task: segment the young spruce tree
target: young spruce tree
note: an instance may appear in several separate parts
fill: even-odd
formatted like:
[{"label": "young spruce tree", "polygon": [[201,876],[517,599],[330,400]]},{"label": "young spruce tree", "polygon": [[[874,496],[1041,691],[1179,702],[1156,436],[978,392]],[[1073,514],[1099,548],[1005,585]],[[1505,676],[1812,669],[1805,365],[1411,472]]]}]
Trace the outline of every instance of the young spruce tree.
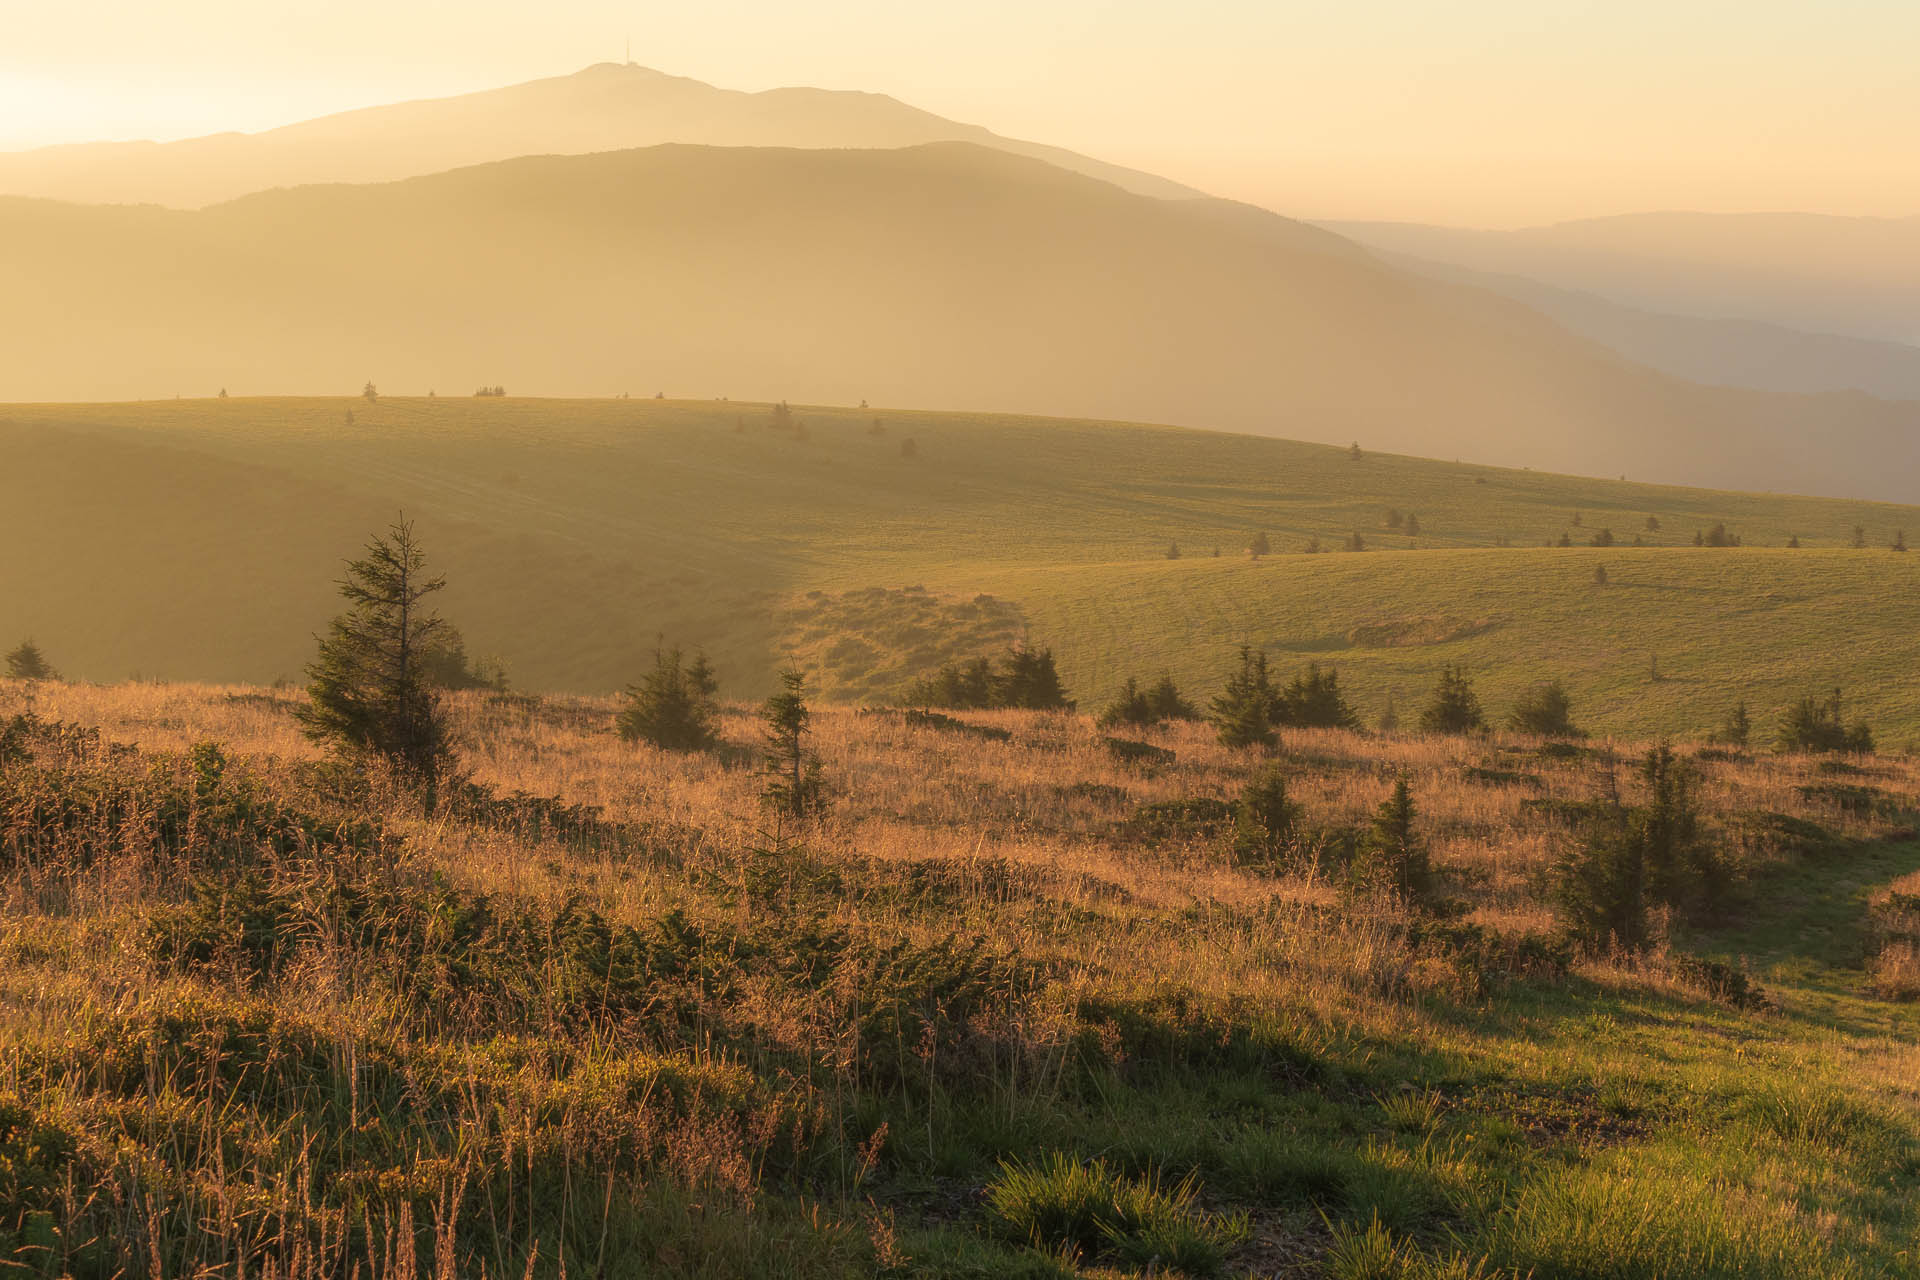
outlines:
[{"label": "young spruce tree", "polygon": [[662,749],[685,752],[707,750],[717,741],[713,725],[718,710],[714,699],[719,687],[704,653],[697,653],[689,663],[679,647],[654,649],[654,670],[626,688],[615,729],[628,742],[645,741]]},{"label": "young spruce tree", "polygon": [[5,656],[7,675],[13,678],[34,681],[58,681],[59,675],[33,640],[27,639]]},{"label": "young spruce tree", "polygon": [[403,518],[368,543],[363,558],[349,561],[338,586],[349,608],[332,621],[314,662],[308,666],[310,704],[295,712],[308,738],[352,755],[380,758],[430,799],[453,763],[450,726],[429,670],[429,660],[446,626],[425,601],[444,586],[444,578],[427,575],[425,558],[411,523]]},{"label": "young spruce tree", "polygon": [[819,774],[818,761],[805,745],[810,723],[810,711],[805,701],[805,677],[798,669],[789,668],[781,673],[782,690],[768,699],[761,712],[765,727],[765,767],[769,778],[762,797],[778,811],[798,818],[818,809],[824,800],[824,786]]}]

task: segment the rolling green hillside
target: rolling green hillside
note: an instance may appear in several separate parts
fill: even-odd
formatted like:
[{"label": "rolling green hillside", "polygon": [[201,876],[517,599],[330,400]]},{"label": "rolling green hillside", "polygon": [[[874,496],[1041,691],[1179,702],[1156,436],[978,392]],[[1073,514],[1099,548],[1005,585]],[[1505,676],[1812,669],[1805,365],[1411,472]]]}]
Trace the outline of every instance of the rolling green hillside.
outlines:
[{"label": "rolling green hillside", "polygon": [[[497,655],[524,688],[606,691],[630,680],[657,636],[708,646],[731,693],[759,695],[784,657],[797,657],[841,700],[885,699],[935,662],[995,648],[1020,633],[1056,648],[1073,691],[1097,704],[1125,674],[1167,671],[1207,691],[1243,641],[1268,646],[1281,666],[1333,661],[1369,716],[1393,690],[1405,710],[1447,661],[1469,664],[1496,714],[1522,684],[1558,674],[1573,686],[1580,720],[1598,733],[1699,732],[1744,697],[1763,728],[1793,696],[1837,683],[1895,746],[1920,730],[1908,677],[1920,655],[1911,615],[1920,561],[1885,549],[1897,530],[1920,538],[1920,509],[1874,504],[1670,488],[1469,466],[1251,437],[1126,424],[798,406],[784,428],[764,403],[436,398],[193,401],[0,408],[0,640],[31,634],[71,676],[269,680],[297,675],[333,605],[331,581],[368,532],[405,509],[451,581],[443,605],[478,654]],[[1744,547],[1694,548],[1693,536],[1722,522]],[[1358,531],[1367,551],[1304,555],[1309,538],[1335,549]],[[1583,545],[1604,528],[1623,546],[1547,548],[1563,534]],[[1418,518],[1418,537],[1387,528],[1388,509]],[[1275,553],[1256,562],[1241,553],[1259,531]],[[1847,549],[1857,524],[1871,546]]]},{"label": "rolling green hillside", "polygon": [[1329,232],[1224,200],[1159,200],[1025,157],[950,141],[896,150],[797,150],[671,146],[580,156],[533,156],[375,186],[323,186],[264,192],[195,212],[0,198],[0,275],[18,295],[59,304],[0,310],[0,398],[65,400],[292,391],[352,392],[370,378],[390,391],[465,393],[482,384],[558,394],[677,394],[1149,420],[1584,474],[1916,500],[1920,405],[1847,394],[1796,396],[1697,386],[1636,366],[1507,299],[1399,270]]}]

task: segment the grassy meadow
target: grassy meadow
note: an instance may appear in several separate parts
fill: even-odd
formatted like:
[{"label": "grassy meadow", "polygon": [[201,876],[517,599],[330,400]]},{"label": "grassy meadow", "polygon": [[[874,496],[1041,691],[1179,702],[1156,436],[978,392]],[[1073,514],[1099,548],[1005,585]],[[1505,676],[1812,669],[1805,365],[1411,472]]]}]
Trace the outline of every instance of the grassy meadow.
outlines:
[{"label": "grassy meadow", "polygon": [[[1819,758],[1689,747],[1704,835],[1733,871],[1728,895],[1709,919],[1667,919],[1649,953],[1578,955],[1563,945],[1550,881],[1596,799],[1641,803],[1637,745],[1288,730],[1272,755],[1224,749],[1197,723],[1133,731],[1120,749],[1085,714],[997,712],[929,720],[883,710],[817,709],[813,738],[831,799],[817,818],[781,821],[759,804],[758,721],[739,704],[722,717],[722,750],[681,756],[621,742],[607,698],[460,693],[451,700],[469,780],[426,814],[304,740],[290,714],[304,694],[241,685],[0,683],[0,1267],[28,1275],[1042,1277],[1899,1277],[1920,1259],[1920,1051],[1913,948],[1920,943],[1920,767],[1903,757]],[[1450,911],[1419,914],[1316,849],[1281,866],[1236,857],[1224,815],[1256,769],[1278,763],[1312,831],[1362,827],[1403,776]],[[1393,556],[1495,590],[1459,550]],[[1195,563],[1196,580],[1234,591],[1224,567]],[[1098,570],[1149,591],[1147,568]],[[1308,561],[1306,571],[1342,573],[1357,557]]]},{"label": "grassy meadow", "polygon": [[[1522,685],[1555,675],[1568,681],[1583,725],[1603,735],[1698,734],[1744,698],[1764,728],[1799,695],[1845,685],[1851,707],[1897,746],[1920,740],[1920,715],[1900,684],[1920,656],[1908,609],[1920,569],[1886,548],[1900,530],[1920,538],[1920,511],[1885,504],[1684,489],[1438,462],[1254,437],[1118,423],[804,406],[783,422],[768,405],[714,401],[478,399],[461,393],[427,397],[199,400],[1,407],[0,637],[33,636],[68,675],[86,679],[295,680],[331,610],[339,562],[402,509],[415,519],[449,587],[442,601],[475,653],[500,658],[520,689],[606,694],[632,679],[658,638],[707,648],[729,693],[759,697],[789,657],[835,702],[885,702],[938,662],[993,651],[1020,634],[1057,650],[1068,685],[1086,706],[1103,702],[1123,677],[1168,672],[1199,689],[1215,685],[1241,642],[1267,646],[1282,671],[1310,660],[1337,663],[1364,714],[1420,695],[1443,663],[1469,663],[1496,709]],[[1692,539],[1721,523],[1742,547],[1696,548]],[[1241,553],[1259,533],[1274,553],[1254,563]],[[1621,546],[1587,547],[1602,529]],[[1366,552],[1339,551],[1357,533]]]}]

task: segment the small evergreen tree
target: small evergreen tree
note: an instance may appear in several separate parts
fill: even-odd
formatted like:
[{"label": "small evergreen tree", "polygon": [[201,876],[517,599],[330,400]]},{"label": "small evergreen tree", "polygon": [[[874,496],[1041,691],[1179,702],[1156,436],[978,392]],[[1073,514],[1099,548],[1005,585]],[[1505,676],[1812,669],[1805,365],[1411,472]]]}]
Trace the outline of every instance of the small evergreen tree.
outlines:
[{"label": "small evergreen tree", "polygon": [[1777,737],[1777,744],[1781,750],[1807,752],[1843,752],[1857,754],[1871,754],[1876,748],[1870,727],[1864,721],[1847,728],[1843,721],[1841,689],[1835,688],[1828,699],[1822,702],[1809,695],[1801,698],[1788,711]]},{"label": "small evergreen tree", "polygon": [[1249,554],[1256,559],[1271,553],[1271,545],[1267,534],[1263,531],[1257,531],[1250,540],[1247,549]]},{"label": "small evergreen tree", "polygon": [[1790,549],[1799,549],[1801,544],[1797,534],[1791,534],[1786,545]]},{"label": "small evergreen tree", "polygon": [[1561,548],[1568,548],[1572,546],[1571,537],[1567,532],[1563,531],[1555,545]]},{"label": "small evergreen tree", "polygon": [[1157,720],[1194,720],[1200,718],[1197,709],[1183,697],[1170,675],[1164,674],[1147,695],[1149,709]]},{"label": "small evergreen tree", "polygon": [[370,403],[374,403],[378,401],[379,397],[379,393],[374,383],[370,379],[364,386],[361,395]]},{"label": "small evergreen tree", "polygon": [[1165,554],[1165,558],[1172,560],[1179,560],[1181,557],[1181,552],[1177,541],[1170,541]]},{"label": "small evergreen tree", "polygon": [[1397,779],[1392,793],[1376,812],[1367,841],[1367,857],[1385,881],[1407,902],[1420,905],[1432,901],[1433,882],[1430,858],[1426,846],[1414,830],[1416,814],[1407,779],[1403,776]]},{"label": "small evergreen tree", "polygon": [[503,667],[496,663],[491,665],[468,656],[463,636],[458,629],[449,624],[444,626],[440,637],[423,652],[422,661],[425,678],[436,688],[448,691],[484,689],[505,692],[508,687],[508,680]]},{"label": "small evergreen tree", "polygon": [[1271,747],[1277,741],[1269,718],[1275,699],[1264,652],[1243,644],[1239,650],[1240,668],[1230,676],[1223,691],[1211,701],[1209,718],[1216,728],[1219,743],[1230,748]]},{"label": "small evergreen tree", "polygon": [[1850,544],[1853,549],[1864,549],[1866,545],[1866,534],[1863,526],[1853,526]]},{"label": "small evergreen tree", "polygon": [[1114,701],[1106,707],[1098,718],[1097,724],[1103,728],[1122,726],[1146,727],[1158,722],[1159,718],[1154,713],[1149,695],[1139,689],[1136,679],[1128,676]]},{"label": "small evergreen tree", "polygon": [[713,726],[718,712],[716,700],[718,684],[704,653],[697,653],[689,663],[678,646],[654,649],[654,669],[624,690],[622,707],[616,720],[616,730],[626,742],[645,741],[665,750],[688,752],[710,749],[718,740]]},{"label": "small evergreen tree", "polygon": [[1389,690],[1384,707],[1377,724],[1378,730],[1383,733],[1395,733],[1399,727],[1399,717],[1393,691]]},{"label": "small evergreen tree", "polygon": [[1422,530],[1422,526],[1416,515],[1410,513],[1407,517],[1405,523],[1405,532],[1409,538],[1420,536]]},{"label": "small evergreen tree", "polygon": [[1307,541],[1304,548],[1304,553],[1310,555],[1316,555],[1321,553],[1322,549],[1320,541],[1316,536],[1311,536]]},{"label": "small evergreen tree", "polygon": [[1363,457],[1363,453],[1357,441],[1350,444],[1349,455],[1350,460],[1357,461]]},{"label": "small evergreen tree", "polygon": [[1349,535],[1344,544],[1344,549],[1351,552],[1366,551],[1366,544],[1360,532],[1356,530]]},{"label": "small evergreen tree", "polygon": [[1555,679],[1537,685],[1523,693],[1509,717],[1508,726],[1517,732],[1552,738],[1574,738],[1586,736],[1571,722],[1571,698],[1563,682]]},{"label": "small evergreen tree", "polygon": [[23,641],[5,656],[7,672],[11,678],[34,681],[58,681],[59,675],[33,640],[29,638]]},{"label": "small evergreen tree", "polygon": [[1598,548],[1607,548],[1615,545],[1615,539],[1610,528],[1601,528],[1595,532],[1589,540],[1590,546]]},{"label": "small evergreen tree", "polygon": [[1069,710],[1074,704],[1067,696],[1056,669],[1051,649],[1034,650],[1023,645],[1010,651],[1002,660],[1002,670],[994,680],[991,706],[1035,710]]},{"label": "small evergreen tree", "polygon": [[1431,699],[1420,715],[1421,732],[1432,734],[1463,734],[1485,729],[1485,720],[1471,681],[1464,668],[1456,665],[1448,665],[1443,668]]},{"label": "small evergreen tree", "polygon": [[1403,526],[1404,518],[1401,512],[1395,508],[1389,508],[1385,517],[1385,526],[1391,530],[1398,530]]},{"label": "small evergreen tree", "polygon": [[995,705],[994,679],[990,661],[983,656],[962,664],[944,663],[933,676],[916,680],[903,699],[908,705],[960,710],[989,708]]},{"label": "small evergreen tree", "polygon": [[1239,863],[1270,869],[1278,869],[1290,858],[1296,847],[1300,809],[1289,799],[1284,772],[1276,764],[1261,771],[1243,789],[1234,809],[1234,854]]},{"label": "small evergreen tree", "polygon": [[816,757],[805,747],[810,725],[810,711],[805,701],[805,677],[800,671],[790,668],[781,673],[781,690],[767,700],[761,713],[765,726],[765,766],[768,778],[762,797],[770,806],[787,815],[801,817],[817,810],[824,804],[825,792]]},{"label": "small evergreen tree", "polygon": [[1649,514],[1646,518],[1644,528],[1650,532],[1658,532],[1661,528],[1661,523],[1657,516]]},{"label": "small evergreen tree", "polygon": [[1904,530],[1896,531],[1889,548],[1895,552],[1903,553],[1907,551],[1908,547],[1905,541],[1904,534]]},{"label": "small evergreen tree", "polygon": [[1603,564],[1601,565],[1596,565],[1593,578],[1594,585],[1599,586],[1605,586],[1609,584],[1608,572]]},{"label": "small evergreen tree", "polygon": [[1284,726],[1354,729],[1359,728],[1359,719],[1345,699],[1338,685],[1337,670],[1331,667],[1324,670],[1310,663],[1304,674],[1297,674],[1286,688],[1276,695],[1269,718],[1273,724]]},{"label": "small evergreen tree", "polygon": [[1748,745],[1751,734],[1751,722],[1747,704],[1743,701],[1737,704],[1715,736],[1717,742],[1736,747],[1744,747]]},{"label": "small evergreen tree", "polygon": [[349,754],[379,757],[431,797],[453,762],[450,724],[429,673],[428,657],[444,636],[446,625],[426,604],[428,597],[444,588],[444,579],[427,574],[425,556],[410,523],[403,518],[368,543],[363,557],[349,562],[338,586],[349,607],[332,621],[314,662],[308,666],[310,703],[295,712],[307,737]]}]

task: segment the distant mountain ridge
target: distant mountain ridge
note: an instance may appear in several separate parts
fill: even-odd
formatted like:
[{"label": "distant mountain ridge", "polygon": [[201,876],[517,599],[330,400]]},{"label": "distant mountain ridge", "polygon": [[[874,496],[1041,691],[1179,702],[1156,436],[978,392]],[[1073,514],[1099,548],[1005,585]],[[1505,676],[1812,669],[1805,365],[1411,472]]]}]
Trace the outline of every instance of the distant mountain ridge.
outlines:
[{"label": "distant mountain ridge", "polygon": [[1602,344],[1637,363],[1688,380],[1713,385],[1795,393],[1855,390],[1889,399],[1920,400],[1920,345],[1805,331],[1762,321],[1660,313],[1613,301],[1591,292],[1562,288],[1524,277],[1484,271],[1378,250],[1394,263],[1433,277],[1488,290],[1527,305],[1579,335]]},{"label": "distant mountain ridge", "polygon": [[1402,271],[1330,232],[1230,201],[1149,199],[1052,165],[963,142],[891,150],[804,150],[667,146],[573,157],[532,156],[387,184],[274,190],[196,212],[0,199],[0,276],[48,305],[0,311],[0,400],[342,391],[372,379],[388,390],[464,392],[482,384],[545,394],[652,394],[1022,412],[1196,425],[1430,456],[1634,479],[1912,500],[1920,488],[1920,407],[1849,395],[1784,396],[1700,387],[1641,368],[1504,298]]},{"label": "distant mountain ridge", "polygon": [[785,87],[756,93],[729,90],[631,64],[602,63],[572,74],[476,93],[358,109],[253,134],[225,133],[180,141],[76,144],[0,154],[0,194],[104,204],[147,203],[195,209],[271,188],[314,184],[384,182],[527,155],[583,154],[664,144],[816,148],[895,148],[942,141],[968,142],[1041,160],[1156,198],[1193,198],[1203,194],[1168,180],[1041,144],[1000,137],[981,127],[950,121],[880,94]]},{"label": "distant mountain ridge", "polygon": [[1719,214],[1663,212],[1588,219],[1508,231],[1478,230],[1385,222],[1329,222],[1327,228],[1374,248],[1485,272],[1528,278],[1558,288],[1588,292],[1628,306],[1675,315],[1760,322],[1802,331],[1920,346],[1920,217],[1873,218],[1794,213]]}]

